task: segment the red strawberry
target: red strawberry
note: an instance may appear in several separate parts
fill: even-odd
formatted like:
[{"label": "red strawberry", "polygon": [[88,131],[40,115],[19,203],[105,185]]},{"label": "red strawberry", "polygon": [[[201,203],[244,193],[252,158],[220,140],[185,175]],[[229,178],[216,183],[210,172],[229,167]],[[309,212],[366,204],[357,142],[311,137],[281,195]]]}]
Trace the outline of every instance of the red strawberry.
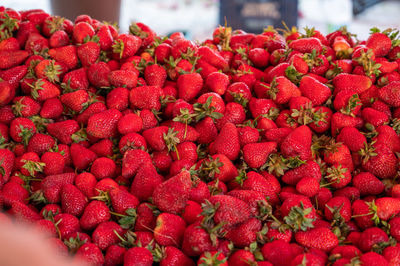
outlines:
[{"label": "red strawberry", "polygon": [[131,177],[135,175],[142,164],[148,163],[152,163],[152,161],[150,155],[146,152],[142,150],[138,149],[128,149],[130,150],[126,151],[122,160],[122,175],[125,177]]},{"label": "red strawberry", "polygon": [[216,153],[225,155],[231,160],[235,160],[239,154],[240,148],[239,138],[237,129],[235,125],[231,123],[226,123],[222,128],[219,133],[215,140],[211,145],[210,150],[211,154],[216,154]]},{"label": "red strawberry", "polygon": [[203,80],[200,74],[196,73],[188,73],[190,74],[186,74],[180,75],[177,81],[177,85],[179,96],[179,98],[189,102],[195,98],[200,91],[203,85]]},{"label": "red strawberry", "polygon": [[165,69],[161,65],[155,64],[151,64],[153,65],[148,65],[145,69],[144,76],[146,83],[150,86],[156,86],[161,88],[164,87],[164,84],[167,77],[167,73]]},{"label": "red strawberry", "polygon": [[331,91],[330,90],[327,86],[310,76],[304,76],[301,80],[299,88],[301,92],[302,95],[310,99],[313,105],[316,106],[323,104],[331,95]]},{"label": "red strawberry", "polygon": [[189,199],[189,195],[191,187],[191,182],[190,175],[188,171],[183,171],[177,175],[158,185],[155,189],[153,193],[153,200],[158,209],[165,212],[169,212],[175,214],[181,213],[183,211],[187,201]]},{"label": "red strawberry", "polygon": [[157,224],[154,230],[154,237],[157,243],[164,246],[173,246],[180,247],[183,237],[184,232],[186,227],[185,221],[179,216],[173,214],[165,213],[161,213],[157,218]]},{"label": "red strawberry", "polygon": [[232,241],[235,246],[239,248],[243,248],[250,245],[253,242],[257,240],[257,234],[262,228],[262,224],[259,220],[255,218],[252,218],[242,223],[237,225],[233,228],[228,230],[226,236],[225,236],[228,240]]},{"label": "red strawberry", "polygon": [[51,58],[61,63],[62,63],[68,67],[68,69],[74,69],[78,64],[78,59],[76,49],[76,47],[72,45],[67,45],[69,46],[66,46],[55,48],[49,50],[49,54]]},{"label": "red strawberry", "polygon": [[365,230],[361,233],[359,241],[358,246],[362,252],[365,252],[372,251],[373,246],[379,245],[379,243],[383,242],[387,242],[389,239],[387,234],[381,229],[377,227],[372,227]]},{"label": "red strawberry", "polygon": [[84,67],[88,67],[93,64],[99,59],[100,53],[100,46],[97,42],[93,41],[89,41],[77,47],[77,55],[80,61]]},{"label": "red strawberry", "polygon": [[75,24],[73,28],[73,37],[75,42],[81,44],[79,43],[83,43],[85,38],[89,38],[93,36],[95,33],[95,32],[92,26],[88,23],[83,22],[79,22]]},{"label": "red strawberry", "polygon": [[37,79],[32,86],[31,93],[32,98],[36,100],[41,102],[51,98],[56,97],[60,95],[60,89],[55,85],[45,79]]},{"label": "red strawberry", "polygon": [[93,243],[97,245],[101,250],[105,250],[109,247],[120,242],[120,240],[117,235],[118,233],[119,235],[123,234],[123,229],[116,223],[112,221],[107,221],[109,222],[104,222],[98,225],[92,234],[92,239]]},{"label": "red strawberry", "polygon": [[131,107],[141,109],[152,109],[159,110],[161,109],[161,105],[160,98],[163,94],[163,92],[161,88],[153,86],[143,86],[141,87],[133,88],[130,92],[129,96],[129,100],[131,105]]},{"label": "red strawberry", "polygon": [[304,160],[308,160],[312,158],[311,151],[311,130],[306,126],[300,126],[290,133],[283,141],[280,146],[282,154],[286,157],[292,157],[299,156],[300,159]]},{"label": "red strawberry", "polygon": [[136,87],[138,78],[138,71],[126,70],[113,70],[115,71],[111,71],[108,75],[108,78],[111,85],[115,87],[121,87],[123,86],[129,89]]},{"label": "red strawberry", "polygon": [[344,90],[352,91],[356,93],[361,93],[367,90],[371,87],[372,83],[370,79],[366,76],[357,75],[353,74],[342,73],[333,78],[333,84],[335,88],[334,95],[341,91],[346,91]]},{"label": "red strawberry", "polygon": [[95,86],[96,87],[109,87],[110,83],[108,79],[108,76],[111,71],[110,67],[104,62],[93,63],[88,69],[87,72],[87,77],[91,84]]},{"label": "red strawberry", "polygon": [[65,166],[65,161],[63,156],[58,152],[45,152],[41,157],[41,161],[45,164],[44,171],[45,175],[49,175],[62,174]]},{"label": "red strawberry", "polygon": [[87,133],[95,137],[102,138],[108,138],[115,135],[117,130],[117,124],[119,119],[122,115],[118,110],[114,109],[109,109],[109,110],[98,113],[91,116],[88,121]]},{"label": "red strawberry", "polygon": [[302,53],[310,53],[314,50],[317,52],[315,53],[319,53],[321,52],[323,47],[320,40],[316,38],[312,37],[310,38],[303,38],[295,40],[294,40],[289,44],[289,48],[298,51]]},{"label": "red strawberry", "polygon": [[136,196],[139,200],[144,201],[149,199],[153,195],[154,189],[164,181],[163,177],[157,173],[155,167],[151,164],[143,164],[139,169],[132,183],[131,188],[131,193]]},{"label": "red strawberry", "polygon": [[360,191],[360,195],[364,196],[365,195],[378,195],[383,192],[384,188],[384,184],[380,180],[370,173],[368,172],[362,172],[352,177],[352,181],[353,185]]},{"label": "red strawberry", "polygon": [[143,247],[135,247],[128,249],[129,250],[125,253],[124,260],[124,265],[129,266],[140,265],[145,266],[149,266],[153,265],[153,257],[151,252],[147,249]]},{"label": "red strawberry", "polygon": [[328,228],[322,227],[311,229],[305,232],[301,231],[296,232],[295,237],[296,241],[300,244],[309,248],[316,248],[325,251],[329,251],[338,245],[339,242],[337,236],[331,232]]},{"label": "red strawberry", "polygon": [[207,251],[214,251],[217,249],[218,239],[215,239],[214,244],[211,239],[209,233],[205,229],[201,227],[199,223],[195,223],[188,226],[184,232],[184,236],[182,244],[182,251],[188,256],[198,256]]},{"label": "red strawberry", "polygon": [[242,249],[240,249],[236,251],[229,257],[228,264],[228,265],[239,266],[243,266],[248,265],[252,263],[255,263],[255,259],[254,256],[251,251]]},{"label": "red strawberry", "polygon": [[360,262],[365,265],[380,265],[385,266],[389,265],[388,261],[381,255],[375,252],[366,252],[368,253],[364,253],[360,258]]},{"label": "red strawberry", "polygon": [[267,160],[270,153],[276,150],[277,143],[273,142],[264,142],[262,143],[252,143],[248,144],[243,147],[243,153],[244,159],[248,166],[252,167],[253,168],[258,168],[262,166]]},{"label": "red strawberry", "polygon": [[72,184],[76,175],[73,173],[64,173],[57,175],[53,175],[45,177],[41,183],[41,189],[46,199],[49,203],[56,203],[60,202],[61,197],[60,196],[63,185],[68,184]]},{"label": "red strawberry", "polygon": [[52,123],[47,126],[47,129],[50,135],[58,139],[61,143],[69,145],[73,142],[72,138],[73,134],[77,132],[80,128],[78,124],[75,120],[66,120],[60,122]]},{"label": "red strawberry", "polygon": [[380,178],[389,178],[395,175],[396,171],[397,160],[395,156],[391,150],[385,145],[375,145],[366,145],[365,148],[360,151],[359,152],[363,159],[362,164],[363,168],[368,171],[372,174]]},{"label": "red strawberry", "polygon": [[76,253],[76,257],[92,265],[94,265],[99,266],[104,264],[104,258],[102,253],[99,247],[96,245],[92,243],[85,243],[78,249]]},{"label": "red strawberry", "polygon": [[135,55],[142,43],[141,39],[135,36],[127,34],[120,34],[114,41],[112,46],[113,52],[116,57],[120,59],[129,57]]},{"label": "red strawberry", "polygon": [[15,221],[24,222],[32,222],[40,220],[41,218],[39,214],[28,206],[23,203],[16,201],[12,203],[11,208],[9,211],[9,215],[10,214],[17,220]]},{"label": "red strawberry", "polygon": [[25,61],[29,55],[30,54],[26,51],[22,50],[19,50],[15,51],[0,51],[0,69],[8,69],[16,66],[19,65]]},{"label": "red strawberry", "polygon": [[107,206],[104,202],[95,200],[93,200],[85,207],[84,211],[80,220],[80,224],[83,230],[91,230],[95,228],[100,224],[109,220],[111,216],[111,215]]},{"label": "red strawberry", "polygon": [[0,149],[0,173],[1,177],[0,182],[0,186],[5,183],[8,182],[9,179],[14,166],[15,155],[10,150],[6,149]]},{"label": "red strawberry", "polygon": [[97,157],[97,155],[92,151],[84,147],[79,144],[72,144],[70,150],[70,151],[73,164],[78,170],[83,170],[87,168]]},{"label": "red strawberry", "polygon": [[83,193],[76,187],[74,185],[70,184],[64,184],[61,190],[61,200],[62,208],[63,212],[71,214],[79,217],[83,212],[87,204],[87,200]]},{"label": "red strawberry", "polygon": [[366,46],[369,48],[373,49],[376,56],[378,57],[387,55],[390,50],[392,45],[392,41],[391,40],[388,36],[383,33],[377,32],[373,32],[369,37],[366,42]]},{"label": "red strawberry", "polygon": [[294,258],[294,254],[290,245],[290,244],[282,240],[275,240],[273,241],[265,244],[261,249],[262,254],[264,258],[275,265],[283,266],[284,265],[289,265],[290,263]]}]

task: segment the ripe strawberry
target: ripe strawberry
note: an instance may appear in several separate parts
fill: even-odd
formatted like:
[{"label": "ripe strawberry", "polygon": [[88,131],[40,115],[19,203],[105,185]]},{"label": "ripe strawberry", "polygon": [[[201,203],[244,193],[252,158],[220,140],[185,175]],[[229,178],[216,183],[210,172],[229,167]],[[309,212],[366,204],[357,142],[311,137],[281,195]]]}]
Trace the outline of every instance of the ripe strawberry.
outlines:
[{"label": "ripe strawberry", "polygon": [[1,177],[0,182],[0,186],[8,181],[12,172],[14,165],[15,155],[10,150],[6,149],[0,149],[0,173]]},{"label": "ripe strawberry", "polygon": [[163,66],[156,64],[151,64],[153,65],[149,65],[145,68],[144,75],[146,82],[149,86],[156,86],[161,88],[163,87],[167,77],[167,73]]},{"label": "ripe strawberry", "polygon": [[236,251],[229,257],[228,261],[228,265],[239,266],[243,266],[248,265],[252,263],[255,263],[255,258],[251,251],[243,249],[240,249]]},{"label": "ripe strawberry", "polygon": [[219,133],[215,140],[210,146],[210,153],[212,154],[216,154],[216,153],[225,155],[231,160],[235,160],[239,154],[240,148],[239,138],[237,129],[235,125],[231,123],[226,123],[222,128]]},{"label": "ripe strawberry", "polygon": [[110,83],[108,79],[108,76],[111,71],[110,67],[104,62],[93,63],[88,69],[87,72],[87,77],[91,84],[96,87],[109,87]]},{"label": "ripe strawberry", "polygon": [[63,212],[71,214],[79,217],[83,212],[87,204],[87,199],[85,196],[78,188],[71,184],[66,184],[62,186],[61,193],[61,200],[62,208]]},{"label": "ripe strawberry", "polygon": [[295,238],[298,243],[309,248],[316,248],[325,251],[329,251],[331,250],[338,245],[339,242],[337,236],[332,233],[328,228],[323,227],[319,227],[303,232],[304,231],[299,231],[295,233]]},{"label": "ripe strawberry", "polygon": [[310,76],[304,76],[301,80],[299,88],[301,92],[302,95],[309,98],[314,106],[317,106],[322,104],[331,96],[331,92],[329,88],[324,84],[322,83]]},{"label": "ripe strawberry", "polygon": [[73,142],[72,138],[73,134],[77,132],[80,128],[78,124],[75,120],[67,120],[59,122],[53,123],[52,123],[47,126],[47,130],[51,136],[52,136],[59,140],[61,143],[69,145]]},{"label": "ripe strawberry", "polygon": [[396,169],[397,160],[395,156],[391,150],[385,145],[379,145],[369,144],[363,149],[359,152],[362,157],[362,164],[363,168],[372,174],[380,178],[388,178],[395,175]]},{"label": "ripe strawberry", "polygon": [[21,97],[17,97],[13,99],[13,104],[14,102],[13,109],[14,113],[18,116],[29,117],[38,114],[41,108],[40,104],[28,96],[23,96]]},{"label": "ripe strawberry", "polygon": [[289,265],[290,263],[294,258],[294,253],[290,244],[282,240],[275,240],[273,241],[265,244],[261,249],[262,254],[264,258],[275,265]]},{"label": "ripe strawberry", "polygon": [[87,168],[97,157],[97,155],[92,151],[84,147],[79,144],[72,144],[71,146],[70,151],[73,164],[77,170],[83,170]]},{"label": "ripe strawberry", "polygon": [[338,92],[346,90],[355,92],[356,93],[361,93],[367,90],[371,87],[372,83],[370,79],[366,76],[352,74],[342,73],[334,77],[332,81],[335,88],[333,95],[334,94],[335,96]]},{"label": "ripe strawberry", "polygon": [[34,210],[32,209],[28,206],[23,203],[16,201],[11,204],[11,209],[7,212],[14,217],[16,221],[21,222],[32,222],[30,223],[37,221],[41,219],[40,215]]},{"label": "ripe strawberry", "polygon": [[92,239],[93,243],[97,245],[101,250],[105,250],[109,247],[120,242],[120,240],[117,235],[118,233],[119,235],[123,234],[123,229],[116,223],[112,221],[108,221],[110,222],[104,222],[98,225],[94,231],[93,230]]},{"label": "ripe strawberry", "polygon": [[49,203],[56,203],[60,202],[61,196],[60,198],[62,187],[66,184],[71,184],[74,182],[75,174],[73,173],[65,173],[57,175],[52,175],[45,177],[41,183],[41,189],[46,199]]},{"label": "ripe strawberry", "polygon": [[188,256],[198,256],[207,251],[214,251],[217,249],[218,241],[217,237],[214,242],[211,240],[210,235],[199,223],[195,223],[189,226],[185,229],[182,245],[182,251]]},{"label": "ripe strawberry", "polygon": [[151,252],[147,249],[143,247],[133,247],[129,249],[128,249],[124,257],[124,265],[131,266],[138,265],[149,266],[153,265],[153,257]]},{"label": "ripe strawberry", "polygon": [[320,53],[321,52],[323,47],[320,40],[316,38],[312,37],[310,38],[303,38],[295,40],[294,40],[289,44],[289,48],[298,51],[302,53],[311,53],[314,49],[316,53]]},{"label": "ripe strawberry", "polygon": [[377,32],[373,32],[369,37],[366,42],[366,46],[369,48],[373,49],[376,56],[378,57],[387,55],[390,50],[392,45],[392,41],[391,40],[388,36],[383,33]]},{"label": "ripe strawberry", "polygon": [[22,63],[28,58],[29,54],[27,51],[22,50],[18,50],[16,51],[0,51],[0,69],[8,69],[16,66],[21,64]]},{"label": "ripe strawberry", "polygon": [[97,265],[99,266],[104,264],[104,258],[102,253],[99,247],[96,245],[92,243],[85,243],[78,249],[75,255],[77,259],[78,258],[92,265]]},{"label": "ripe strawberry", "polygon": [[44,118],[51,119],[57,118],[62,115],[63,110],[63,106],[61,102],[58,98],[51,98],[44,101],[42,107],[40,111],[40,116]]},{"label": "ripe strawberry", "polygon": [[153,196],[153,200],[158,209],[162,211],[177,214],[183,211],[189,196],[191,185],[190,175],[188,171],[183,171],[175,176],[160,184],[154,189]]},{"label": "ripe strawberry", "polygon": [[85,230],[91,230],[95,228],[100,224],[109,220],[111,216],[111,215],[107,206],[104,202],[95,200],[93,200],[86,206],[80,220],[80,226]]},{"label": "ripe strawberry", "polygon": [[300,126],[290,133],[283,141],[280,146],[282,154],[287,157],[294,157],[298,155],[301,160],[307,160],[311,159],[311,130],[306,126]]},{"label": "ripe strawberry", "polygon": [[58,152],[45,152],[41,157],[41,161],[45,164],[44,169],[45,176],[46,175],[51,175],[62,174],[65,166],[65,161],[63,156]]},{"label": "ripe strawberry", "polygon": [[227,227],[239,224],[246,221],[250,218],[251,214],[249,209],[249,205],[243,201],[233,197],[225,195],[215,195],[210,198],[209,202],[202,206],[204,213],[209,213],[213,214],[213,219],[216,224],[223,223],[223,225]]},{"label": "ripe strawberry", "polygon": [[161,105],[160,98],[163,94],[163,92],[161,88],[153,86],[143,86],[141,87],[133,88],[130,92],[129,97],[129,101],[131,105],[132,108],[143,109],[152,109],[159,110],[161,109]]},{"label": "ripe strawberry", "polygon": [[177,85],[179,96],[179,98],[189,102],[195,98],[200,91],[203,85],[203,80],[200,74],[196,73],[190,73],[186,74],[180,75],[177,81]]},{"label": "ripe strawberry", "polygon": [[97,42],[93,41],[88,41],[77,47],[77,55],[80,61],[84,67],[88,67],[93,64],[97,62],[100,56],[101,49],[100,46]]},{"label": "ripe strawberry", "polygon": [[50,57],[58,62],[62,63],[67,66],[68,69],[73,69],[78,65],[78,61],[77,52],[75,46],[71,45],[67,45],[69,46],[64,46],[56,48],[50,49],[49,52]]},{"label": "ripe strawberry", "polygon": [[141,165],[147,163],[151,163],[152,161],[150,155],[146,152],[142,150],[138,149],[130,149],[126,151],[122,160],[122,175],[125,177],[131,177],[135,175]]},{"label": "ripe strawberry", "polygon": [[127,58],[134,55],[138,50],[142,44],[142,40],[139,38],[135,36],[126,34],[120,34],[114,41],[112,47],[114,56],[120,59]]},{"label": "ripe strawberry", "polygon": [[361,195],[378,195],[383,192],[384,188],[384,184],[377,178],[375,176],[368,172],[362,172],[352,177],[352,181],[353,185],[359,190]]},{"label": "ripe strawberry", "polygon": [[122,115],[118,110],[114,109],[109,109],[109,110],[98,113],[91,116],[88,121],[87,133],[95,137],[102,138],[108,138],[116,135],[117,129],[117,124],[119,119]]},{"label": "ripe strawberry", "polygon": [[184,232],[186,227],[185,221],[179,216],[173,214],[165,213],[161,213],[157,218],[156,226],[154,230],[154,237],[157,243],[164,246],[173,246],[180,247],[183,237]]},{"label": "ripe strawberry", "polygon": [[148,200],[152,196],[154,191],[157,186],[161,184],[164,180],[162,176],[158,174],[155,168],[152,164],[146,164],[142,165],[139,169],[132,183],[131,188],[131,193],[137,197],[141,201]]},{"label": "ripe strawberry", "polygon": [[262,166],[267,160],[270,153],[276,150],[277,143],[273,142],[264,142],[262,143],[252,143],[248,144],[243,147],[243,153],[244,159],[248,166],[252,167],[253,168],[258,168]]},{"label": "ripe strawberry", "polygon": [[32,98],[40,102],[44,101],[51,98],[56,97],[60,95],[60,91],[58,87],[47,80],[45,79],[37,79],[31,87],[31,94]]}]

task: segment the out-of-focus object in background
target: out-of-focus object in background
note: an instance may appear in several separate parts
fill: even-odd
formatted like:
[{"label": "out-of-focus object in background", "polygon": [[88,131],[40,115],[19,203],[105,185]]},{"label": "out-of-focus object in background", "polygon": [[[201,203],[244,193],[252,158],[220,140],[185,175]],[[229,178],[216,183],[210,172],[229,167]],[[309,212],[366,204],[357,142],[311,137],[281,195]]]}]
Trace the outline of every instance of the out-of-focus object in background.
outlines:
[{"label": "out-of-focus object in background", "polygon": [[242,29],[248,32],[260,33],[269,25],[280,28],[283,28],[282,21],[283,21],[290,27],[297,25],[298,10],[297,5],[298,0],[253,0],[249,1],[241,0],[220,0],[220,15],[219,20],[221,25],[224,25],[226,17],[228,26],[230,26],[234,29]]},{"label": "out-of-focus object in background", "polygon": [[67,0],[69,1],[61,0],[51,0],[52,14],[62,16],[72,20],[73,21],[78,15],[86,14],[101,21],[105,21],[113,23],[115,22],[119,23],[120,12],[121,0]]}]

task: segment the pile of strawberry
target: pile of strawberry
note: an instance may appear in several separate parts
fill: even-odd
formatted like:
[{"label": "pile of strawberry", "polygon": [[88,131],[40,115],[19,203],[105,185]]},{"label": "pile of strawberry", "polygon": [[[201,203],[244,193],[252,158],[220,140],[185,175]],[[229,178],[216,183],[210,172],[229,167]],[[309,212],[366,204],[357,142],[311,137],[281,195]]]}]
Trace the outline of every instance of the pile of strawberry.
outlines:
[{"label": "pile of strawberry", "polygon": [[399,178],[400,130],[400,44],[397,31],[372,29],[367,41],[360,41],[343,28],[325,36],[313,28],[302,33],[287,29],[282,36],[273,27],[258,35],[223,27],[216,28],[211,39],[196,44],[178,33],[162,38],[142,23],[133,23],[128,34],[120,34],[115,25],[101,22],[86,15],[77,16],[75,22],[37,10],[21,11],[0,7],[0,219],[2,223],[28,223],[48,235],[48,239],[59,251],[87,261],[94,265],[151,265],[156,262],[163,265],[400,265],[400,190]]}]

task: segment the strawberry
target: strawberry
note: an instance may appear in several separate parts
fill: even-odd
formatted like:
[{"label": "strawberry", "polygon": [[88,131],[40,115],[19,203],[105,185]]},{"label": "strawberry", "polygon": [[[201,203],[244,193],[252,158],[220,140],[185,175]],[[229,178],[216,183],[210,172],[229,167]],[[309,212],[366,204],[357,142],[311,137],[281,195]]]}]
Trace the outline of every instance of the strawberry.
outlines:
[{"label": "strawberry", "polygon": [[95,40],[93,41],[88,41],[77,47],[77,55],[80,61],[84,67],[88,67],[93,64],[97,62],[100,56],[100,46]]},{"label": "strawberry", "polygon": [[308,97],[311,101],[313,105],[317,106],[322,104],[331,96],[331,92],[329,88],[328,87],[317,80],[310,76],[304,76],[301,80],[299,88],[303,96]]},{"label": "strawberry", "polygon": [[92,243],[85,243],[78,249],[75,256],[80,259],[92,265],[103,265],[104,263],[104,258],[102,253],[99,247],[96,245]]},{"label": "strawberry", "polygon": [[285,77],[281,76],[274,78],[271,83],[266,92],[267,96],[269,96],[275,103],[279,104],[283,104],[288,103],[291,97],[300,96],[300,92],[298,88],[291,81]]},{"label": "strawberry", "polygon": [[138,71],[126,70],[113,70],[115,71],[111,71],[108,75],[108,78],[111,85],[115,87],[121,87],[123,86],[129,89],[136,87],[137,83],[138,75]]},{"label": "strawberry", "polygon": [[76,175],[73,173],[64,173],[62,174],[56,175],[52,175],[45,177],[41,183],[41,189],[46,199],[49,203],[56,203],[60,202],[61,196],[61,192],[63,185],[68,184],[72,184]]},{"label": "strawberry", "polygon": [[102,138],[108,138],[115,135],[117,130],[117,125],[118,121],[122,115],[118,110],[114,109],[109,109],[109,110],[98,113],[91,116],[88,121],[87,132],[91,135],[95,137]]},{"label": "strawberry", "polygon": [[161,105],[160,98],[163,94],[163,92],[161,88],[153,86],[143,86],[141,87],[133,88],[130,92],[129,97],[129,101],[131,105],[131,107],[141,109],[152,109],[159,110],[161,109]]},{"label": "strawberry", "polygon": [[247,221],[237,225],[233,228],[228,230],[226,236],[225,236],[228,240],[232,241],[234,245],[240,248],[243,248],[250,245],[252,242],[256,241],[257,237],[257,233],[262,230],[262,225],[260,221],[256,218],[252,218],[248,220]]},{"label": "strawberry", "polygon": [[227,89],[228,86],[230,81],[229,82],[229,78],[226,74],[218,72],[214,72],[210,74],[207,77],[205,84],[210,90],[220,95],[223,95]]},{"label": "strawberry", "polygon": [[124,265],[131,266],[138,265],[149,266],[153,265],[153,257],[151,252],[147,249],[143,247],[133,247],[129,249],[128,249],[124,257]]},{"label": "strawberry", "polygon": [[294,254],[290,245],[290,244],[282,240],[275,240],[273,241],[265,244],[261,249],[262,254],[264,258],[275,265],[289,265],[290,263],[294,258]]},{"label": "strawberry", "polygon": [[63,156],[58,152],[44,152],[42,156],[41,157],[41,161],[45,164],[44,171],[45,175],[51,175],[62,174],[65,166],[65,160]]},{"label": "strawberry", "polygon": [[190,73],[186,74],[180,75],[177,81],[177,86],[179,95],[179,99],[180,98],[188,102],[189,102],[195,98],[200,91],[200,90],[203,85],[203,80],[200,74],[196,73]]},{"label": "strawberry", "polygon": [[27,51],[19,50],[15,51],[0,51],[0,69],[8,69],[16,66],[21,64],[22,63],[28,58],[29,54]]},{"label": "strawberry", "polygon": [[109,247],[113,245],[118,243],[120,240],[117,235],[118,234],[123,234],[123,230],[117,223],[110,221],[108,222],[104,222],[98,225],[94,231],[92,235],[92,239],[93,243],[97,245],[101,250],[105,250]]},{"label": "strawberry", "polygon": [[60,89],[55,85],[45,79],[37,79],[31,87],[31,94],[32,98],[40,102],[44,101],[51,98],[56,97],[60,95]]},{"label": "strawberry", "polygon": [[97,155],[92,151],[84,147],[79,144],[72,144],[70,150],[70,151],[73,164],[78,170],[83,170],[87,168],[97,157]]},{"label": "strawberry", "polygon": [[140,166],[148,162],[151,163],[152,161],[150,155],[146,152],[142,150],[138,149],[129,149],[124,155],[122,162],[122,175],[125,177],[129,177],[134,176],[137,172]]},{"label": "strawberry", "polygon": [[243,153],[244,159],[248,166],[252,167],[253,168],[258,168],[262,166],[267,160],[270,153],[276,150],[277,143],[273,142],[265,142],[263,143],[252,143],[248,144],[243,147]]},{"label": "strawberry", "polygon": [[228,265],[239,266],[243,266],[248,265],[252,263],[255,263],[255,259],[254,256],[251,251],[242,249],[240,249],[236,251],[229,257],[228,261]]},{"label": "strawberry", "polygon": [[235,125],[231,123],[226,123],[222,128],[219,133],[215,140],[211,145],[210,150],[211,154],[215,154],[217,153],[226,155],[230,160],[235,160],[239,154],[240,148],[239,138],[237,129]]},{"label": "strawberry", "polygon": [[191,186],[190,174],[186,171],[182,171],[182,172],[175,176],[160,184],[154,189],[153,196],[153,200],[158,209],[162,211],[177,214],[182,212],[184,208],[189,197]]},{"label": "strawberry", "polygon": [[359,153],[362,157],[362,164],[363,168],[372,174],[380,178],[388,178],[395,175],[396,169],[397,160],[395,156],[391,150],[385,145],[380,145],[366,144],[364,149],[360,150]]},{"label": "strawberry", "polygon": [[280,146],[282,154],[287,157],[292,157],[299,156],[300,159],[305,160],[311,159],[311,148],[310,150],[311,142],[311,133],[310,129],[306,126],[300,126],[290,133],[283,141]]},{"label": "strawberry", "polygon": [[334,77],[332,81],[335,88],[334,93],[332,94],[336,95],[338,92],[346,90],[352,91],[356,93],[361,93],[367,90],[371,87],[372,83],[370,79],[366,76],[357,75],[353,74],[342,73]]},{"label": "strawberry", "polygon": [[0,106],[2,106],[6,105],[11,102],[15,95],[15,89],[9,82],[5,81],[0,81],[0,86],[1,90],[0,97]]},{"label": "strawberry", "polygon": [[80,226],[85,230],[91,230],[95,228],[100,224],[109,220],[111,216],[111,215],[107,206],[104,202],[95,200],[93,200],[86,206],[80,220]]},{"label": "strawberry", "polygon": [[92,64],[87,70],[87,77],[89,81],[93,86],[98,87],[109,87],[110,83],[108,79],[108,76],[111,71],[110,67],[104,62],[99,62]]},{"label": "strawberry", "polygon": [[198,256],[207,251],[214,251],[217,249],[218,239],[216,238],[213,243],[209,233],[197,223],[188,226],[185,230],[182,245],[182,249],[184,253],[188,256]]},{"label": "strawberry", "polygon": [[318,228],[311,229],[305,232],[301,231],[296,232],[295,237],[296,241],[300,244],[305,246],[309,248],[315,248],[320,249],[324,251],[329,251],[331,250],[338,245],[338,239],[336,235],[335,235],[327,228],[322,227],[318,227]]},{"label": "strawberry", "polygon": [[20,202],[16,201],[12,203],[11,208],[8,213],[14,216],[13,217],[17,220],[15,221],[24,222],[32,222],[37,221],[41,219],[40,215],[34,210],[30,208],[26,205]]},{"label": "strawberry", "polygon": [[15,141],[18,142],[23,142],[25,146],[26,145],[28,144],[30,138],[35,134],[36,130],[35,124],[29,119],[28,118],[24,118],[20,117],[22,118],[16,118],[12,121],[10,125],[10,129],[9,133],[11,138]]},{"label": "strawberry", "polygon": [[67,45],[69,46],[66,46],[55,48],[49,50],[49,55],[50,55],[52,59],[56,60],[56,61],[64,64],[69,69],[73,69],[77,66],[78,62],[78,59],[76,50],[75,46],[71,45]]},{"label": "strawberry", "polygon": [[157,243],[164,246],[174,246],[179,247],[182,241],[184,232],[186,227],[185,221],[179,216],[173,214],[167,213],[161,213],[157,218],[156,226],[154,230],[154,237]]},{"label": "strawberry", "polygon": [[0,149],[0,171],[1,177],[0,182],[0,186],[8,181],[12,172],[14,165],[15,156],[10,150],[6,149]]},{"label": "strawberry", "polygon": [[141,39],[135,36],[127,34],[120,34],[114,41],[112,45],[112,49],[114,56],[120,59],[129,57],[135,55],[142,43]]},{"label": "strawberry", "polygon": [[51,98],[44,101],[42,107],[40,111],[40,115],[41,117],[51,119],[60,117],[63,111],[63,107],[61,101],[57,98]]},{"label": "strawberry", "polygon": [[361,195],[378,195],[383,192],[384,188],[384,184],[377,178],[375,176],[368,172],[362,172],[352,177],[352,181],[353,185],[359,190]]},{"label": "strawberry", "polygon": [[87,204],[87,200],[83,193],[76,187],[74,185],[70,184],[66,184],[62,186],[61,193],[61,200],[62,208],[63,212],[71,214],[79,217],[83,212]]},{"label": "strawberry", "polygon": [[392,42],[390,38],[385,34],[378,31],[379,32],[373,32],[369,37],[366,42],[366,46],[369,48],[373,49],[377,57],[378,56],[386,56],[391,48]]},{"label": "strawberry", "polygon": [[320,53],[321,52],[323,47],[320,40],[316,38],[312,37],[310,38],[303,38],[295,40],[294,40],[289,44],[289,48],[298,51],[302,53],[310,53],[314,50],[318,53]]},{"label": "strawberry", "polygon": [[77,122],[74,120],[66,120],[60,122],[49,124],[47,127],[49,134],[59,140],[61,143],[69,145],[73,142],[72,138],[74,133],[75,133],[79,130],[79,126]]},{"label": "strawberry", "polygon": [[131,188],[131,193],[136,196],[139,200],[143,201],[149,199],[153,194],[155,188],[164,181],[162,176],[158,174],[156,170],[152,164],[146,164],[140,167],[132,183]]},{"label": "strawberry", "polygon": [[212,196],[206,204],[202,206],[204,213],[210,213],[213,220],[217,225],[223,222],[223,226],[229,227],[246,221],[250,218],[251,214],[249,209],[249,205],[243,201],[233,197],[225,195],[216,195]]},{"label": "strawberry", "polygon": [[153,65],[149,65],[145,68],[144,75],[146,82],[149,86],[156,86],[161,88],[163,87],[167,77],[167,73],[164,67],[160,65],[156,64],[151,64]]}]

